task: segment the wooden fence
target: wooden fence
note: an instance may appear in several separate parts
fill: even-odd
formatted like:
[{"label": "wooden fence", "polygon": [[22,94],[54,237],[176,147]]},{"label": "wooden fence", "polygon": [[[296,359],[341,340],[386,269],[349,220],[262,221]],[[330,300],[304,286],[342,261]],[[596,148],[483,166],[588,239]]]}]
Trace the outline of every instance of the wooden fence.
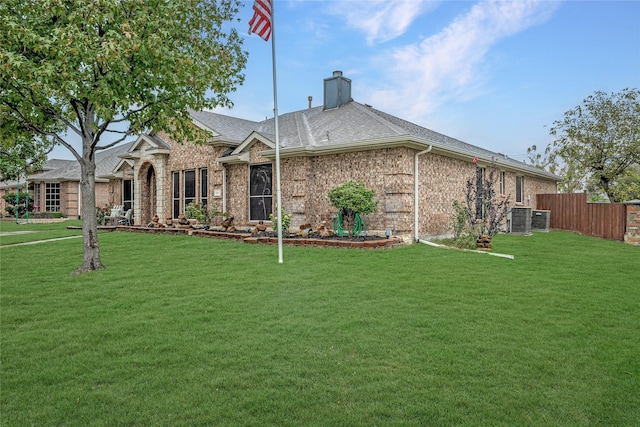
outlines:
[{"label": "wooden fence", "polygon": [[613,240],[623,241],[626,230],[626,205],[619,203],[588,203],[586,193],[575,193],[571,194],[536,194],[537,210],[550,210],[550,228],[578,232],[582,234]]}]

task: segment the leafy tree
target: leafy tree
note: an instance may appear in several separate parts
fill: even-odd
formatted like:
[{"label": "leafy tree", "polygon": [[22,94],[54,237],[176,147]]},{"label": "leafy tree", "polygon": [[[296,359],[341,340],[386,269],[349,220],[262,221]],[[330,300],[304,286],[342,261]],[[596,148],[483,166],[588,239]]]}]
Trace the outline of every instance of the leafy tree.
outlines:
[{"label": "leafy tree", "polygon": [[48,154],[53,147],[44,137],[33,137],[32,133],[21,125],[9,115],[5,114],[3,109],[0,109],[0,180],[16,180],[25,174],[29,174],[36,170],[39,170],[46,160]]},{"label": "leafy tree", "polygon": [[616,190],[616,185],[621,185],[619,179],[624,176],[629,167],[640,162],[640,91],[636,89],[625,89],[620,92],[609,94],[599,91],[586,98],[581,105],[565,113],[564,119],[555,121],[550,130],[550,134],[558,138],[547,146],[543,154],[537,152],[537,147],[533,146],[527,151],[532,162],[564,177],[560,190],[570,192],[593,186],[605,193],[611,202],[620,201],[621,192]]},{"label": "leafy tree", "polygon": [[615,199],[619,201],[640,200],[640,165],[633,165],[627,169],[623,175],[615,182],[614,190]]},{"label": "leafy tree", "polygon": [[336,187],[329,191],[328,196],[331,203],[336,208],[342,213],[342,217],[348,230],[352,230],[355,220],[355,214],[365,215],[375,212],[377,208],[377,201],[374,201],[375,192],[366,188],[364,182],[352,180]]},{"label": "leafy tree", "polygon": [[[149,129],[168,132],[178,141],[205,142],[206,133],[192,125],[188,110],[233,105],[227,95],[242,84],[247,53],[241,50],[242,40],[229,22],[235,19],[240,4],[239,0],[3,0],[0,5],[0,119],[8,118],[21,135],[44,137],[47,141],[67,147],[81,165],[81,182],[84,250],[83,263],[77,272],[103,268],[100,257],[95,206],[95,151],[111,147]],[[82,149],[77,151],[69,134],[80,140]]]}]

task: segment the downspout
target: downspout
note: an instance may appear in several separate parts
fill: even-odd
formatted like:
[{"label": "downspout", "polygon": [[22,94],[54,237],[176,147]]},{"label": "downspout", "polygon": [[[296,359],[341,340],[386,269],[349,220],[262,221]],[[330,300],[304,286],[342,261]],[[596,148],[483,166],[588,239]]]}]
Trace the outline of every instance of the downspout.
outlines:
[{"label": "downspout", "polygon": [[419,241],[419,181],[419,156],[428,153],[432,150],[433,146],[429,144],[429,147],[421,152],[417,152],[414,156],[414,237],[415,243]]}]

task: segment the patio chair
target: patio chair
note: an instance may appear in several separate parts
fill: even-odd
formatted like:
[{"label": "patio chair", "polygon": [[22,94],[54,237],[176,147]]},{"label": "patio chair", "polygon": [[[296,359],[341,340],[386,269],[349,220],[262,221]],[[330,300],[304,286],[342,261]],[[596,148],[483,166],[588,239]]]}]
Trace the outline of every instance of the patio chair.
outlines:
[{"label": "patio chair", "polygon": [[123,205],[115,205],[111,208],[111,212],[109,218],[109,225],[113,225],[117,224],[121,216],[121,212],[123,207]]},{"label": "patio chair", "polygon": [[126,225],[128,226],[133,225],[133,220],[132,216],[133,212],[132,209],[128,209],[124,215],[119,218],[118,224],[122,225]]}]

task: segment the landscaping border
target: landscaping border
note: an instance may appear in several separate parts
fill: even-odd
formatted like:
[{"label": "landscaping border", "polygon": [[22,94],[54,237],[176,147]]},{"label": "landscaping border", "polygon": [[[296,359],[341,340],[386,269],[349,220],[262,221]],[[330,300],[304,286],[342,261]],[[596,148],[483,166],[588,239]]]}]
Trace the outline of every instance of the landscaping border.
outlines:
[{"label": "landscaping border", "polygon": [[[195,236],[240,241],[245,243],[254,244],[277,244],[278,240],[277,237],[265,236],[254,236],[250,233],[216,231],[200,229],[166,227],[160,228],[136,226],[114,225],[116,226],[99,226],[98,229],[105,231],[114,231],[148,233],[165,234],[182,234]],[[307,246],[348,248],[371,249],[382,249],[398,247],[404,245],[403,241],[396,238],[368,240],[349,240],[325,238],[283,237],[282,244],[290,246]]]}]

